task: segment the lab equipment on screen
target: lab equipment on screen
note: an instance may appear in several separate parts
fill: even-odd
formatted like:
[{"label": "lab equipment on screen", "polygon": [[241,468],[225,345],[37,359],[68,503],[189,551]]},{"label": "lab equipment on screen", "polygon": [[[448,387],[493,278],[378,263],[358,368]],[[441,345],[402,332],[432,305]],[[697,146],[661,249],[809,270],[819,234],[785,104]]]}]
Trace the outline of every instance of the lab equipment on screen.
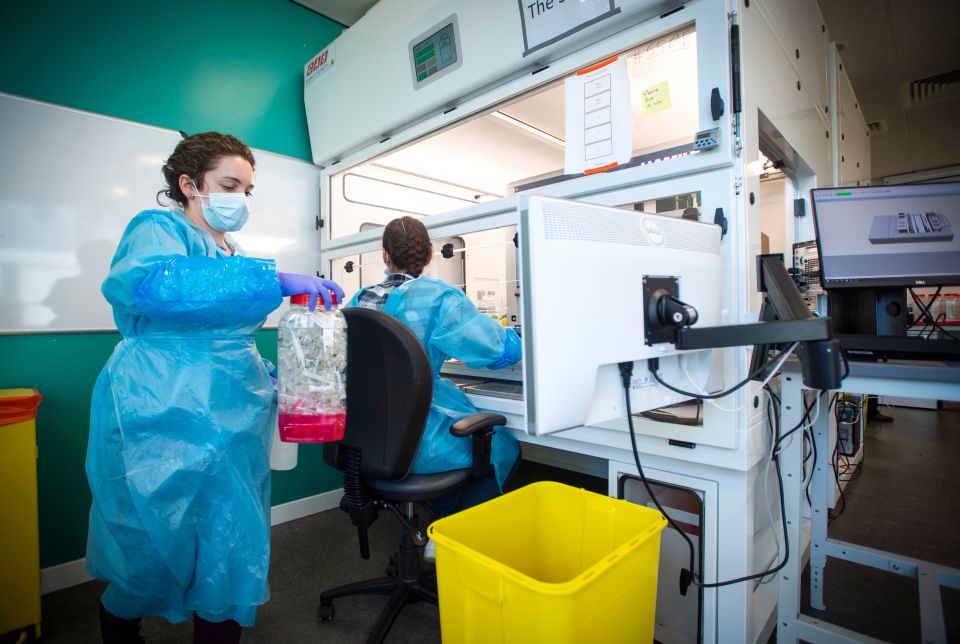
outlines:
[{"label": "lab equipment on screen", "polygon": [[960,224],[960,182],[945,183],[815,189],[812,193],[824,289],[923,286],[960,283],[960,235],[956,229]]}]

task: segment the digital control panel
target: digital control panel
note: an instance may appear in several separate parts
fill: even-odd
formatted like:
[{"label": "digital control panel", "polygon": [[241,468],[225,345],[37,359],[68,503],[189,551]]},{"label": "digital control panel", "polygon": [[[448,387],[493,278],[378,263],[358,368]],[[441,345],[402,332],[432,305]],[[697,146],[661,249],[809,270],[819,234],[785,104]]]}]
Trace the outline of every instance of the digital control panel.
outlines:
[{"label": "digital control panel", "polygon": [[426,33],[411,41],[409,48],[409,52],[412,70],[414,88],[417,89],[458,68],[462,64],[462,59],[456,15],[454,14]]}]

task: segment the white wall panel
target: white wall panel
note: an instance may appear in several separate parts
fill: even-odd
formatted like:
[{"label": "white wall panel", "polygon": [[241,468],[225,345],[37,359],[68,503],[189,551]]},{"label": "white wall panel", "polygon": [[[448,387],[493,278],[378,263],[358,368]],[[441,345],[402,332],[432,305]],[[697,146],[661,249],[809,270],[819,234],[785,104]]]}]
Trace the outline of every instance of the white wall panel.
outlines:
[{"label": "white wall panel", "polygon": [[[159,207],[155,196],[163,186],[161,167],[181,138],[177,132],[12,96],[0,93],[0,141],[4,142],[0,163],[0,332],[94,331],[115,329],[111,308],[99,292],[119,240],[129,220],[140,211]],[[250,256],[275,258],[283,271],[311,273],[319,268],[319,240],[314,221],[319,212],[320,169],[310,163],[254,149],[257,164],[251,220],[235,237]],[[268,324],[275,325],[281,311],[270,316]]]}]

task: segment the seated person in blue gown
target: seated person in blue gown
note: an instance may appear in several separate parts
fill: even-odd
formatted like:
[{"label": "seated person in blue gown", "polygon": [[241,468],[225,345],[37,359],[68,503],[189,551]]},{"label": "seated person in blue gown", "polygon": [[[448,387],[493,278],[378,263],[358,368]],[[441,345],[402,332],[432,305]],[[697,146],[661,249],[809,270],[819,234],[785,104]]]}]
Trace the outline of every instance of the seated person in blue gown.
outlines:
[{"label": "seated person in blue gown", "polygon": [[[349,305],[381,310],[405,323],[420,339],[431,362],[434,378],[433,399],[422,440],[411,470],[412,474],[428,474],[470,467],[472,463],[472,438],[459,438],[449,432],[455,422],[478,411],[452,382],[440,377],[440,369],[446,359],[455,358],[474,368],[502,368],[521,360],[521,345],[517,334],[478,310],[461,290],[444,282],[422,275],[433,255],[433,248],[425,226],[417,219],[406,216],[392,221],[385,227],[382,238],[384,260],[388,269],[387,278],[380,284],[362,289],[352,298]],[[454,498],[432,503],[433,508],[441,514],[464,509],[499,495],[519,460],[520,450],[517,440],[503,428],[498,428],[492,438],[491,459],[495,475],[473,483]]]}]

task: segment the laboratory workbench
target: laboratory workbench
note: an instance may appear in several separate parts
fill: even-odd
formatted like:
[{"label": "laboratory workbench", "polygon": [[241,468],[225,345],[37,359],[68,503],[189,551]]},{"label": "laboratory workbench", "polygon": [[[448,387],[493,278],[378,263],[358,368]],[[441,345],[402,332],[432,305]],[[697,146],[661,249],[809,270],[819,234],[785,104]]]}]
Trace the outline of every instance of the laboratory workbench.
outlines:
[{"label": "laboratory workbench", "polygon": [[[815,609],[824,609],[824,572],[828,558],[841,559],[918,580],[923,643],[937,644],[947,642],[940,593],[941,586],[960,590],[960,570],[830,538],[828,534],[828,507],[835,480],[829,442],[830,392],[822,392],[819,414],[811,410],[816,419],[812,428],[813,437],[819,447],[810,485],[811,503],[810,552],[810,605]],[[939,400],[960,401],[960,363],[925,361],[852,362],[840,389],[879,395],[893,395]],[[874,642],[880,641],[801,613],[801,583],[803,563],[800,557],[791,557],[779,574],[777,637],[779,643],[805,641],[833,643]],[[781,464],[784,482],[786,531],[791,544],[800,543],[804,482],[802,430],[785,439],[781,452]],[[784,364],[782,376],[782,426],[784,432],[800,424],[805,408],[818,395],[804,386],[800,372],[800,363],[793,358]]]}]

